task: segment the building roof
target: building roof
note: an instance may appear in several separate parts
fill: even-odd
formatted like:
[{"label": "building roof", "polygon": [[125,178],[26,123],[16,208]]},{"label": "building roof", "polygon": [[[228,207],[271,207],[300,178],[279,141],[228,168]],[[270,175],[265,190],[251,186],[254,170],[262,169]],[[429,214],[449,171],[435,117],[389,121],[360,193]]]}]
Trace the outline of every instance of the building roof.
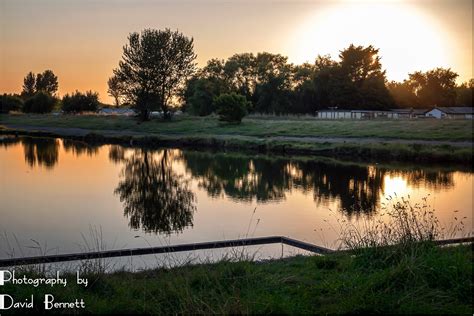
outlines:
[{"label": "building roof", "polygon": [[353,110],[349,109],[322,109],[324,110],[319,110],[315,112],[341,112],[360,113],[382,113],[380,112],[389,113],[393,111],[389,110],[369,110],[357,109]]},{"label": "building roof", "polygon": [[435,109],[437,109],[447,114],[473,114],[473,107],[435,107]]},{"label": "building roof", "polygon": [[430,111],[430,109],[413,109],[413,113],[416,114],[424,114]]},{"label": "building roof", "polygon": [[420,109],[406,108],[403,108],[399,109],[392,109],[389,111],[401,114],[423,114],[431,110],[429,109]]},{"label": "building roof", "polygon": [[412,109],[410,108],[404,108],[400,109],[393,109],[389,110],[392,112],[399,113],[406,113],[408,114],[412,112]]}]

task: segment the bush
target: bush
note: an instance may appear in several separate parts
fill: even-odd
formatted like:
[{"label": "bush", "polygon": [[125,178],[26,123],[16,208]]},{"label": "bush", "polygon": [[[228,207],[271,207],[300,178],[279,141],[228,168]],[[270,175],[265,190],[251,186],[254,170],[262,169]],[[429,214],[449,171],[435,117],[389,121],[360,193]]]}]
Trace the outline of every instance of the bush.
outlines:
[{"label": "bush", "polygon": [[24,101],[20,97],[13,95],[3,94],[0,98],[0,113],[8,113],[11,111],[18,111],[22,109]]},{"label": "bush", "polygon": [[44,92],[40,91],[35,94],[34,96],[26,100],[23,107],[23,112],[30,113],[48,113],[52,111],[57,103],[57,99],[50,95]]},{"label": "bush", "polygon": [[77,91],[71,95],[67,94],[62,98],[62,110],[65,112],[76,112],[93,111],[97,111],[99,106],[98,93],[96,92],[89,91],[84,94]]},{"label": "bush", "polygon": [[244,96],[234,93],[229,94],[222,94],[214,99],[214,106],[217,110],[217,114],[219,115],[219,120],[234,123],[240,123],[242,119],[247,113],[247,109],[250,105],[250,103]]}]

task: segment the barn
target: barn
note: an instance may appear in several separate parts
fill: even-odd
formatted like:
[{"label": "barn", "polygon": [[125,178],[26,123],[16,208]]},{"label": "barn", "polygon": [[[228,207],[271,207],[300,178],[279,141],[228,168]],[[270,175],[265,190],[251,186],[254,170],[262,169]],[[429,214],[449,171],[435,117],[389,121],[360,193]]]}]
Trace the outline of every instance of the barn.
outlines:
[{"label": "barn", "polygon": [[449,119],[473,119],[473,108],[471,107],[436,107],[431,110],[425,113],[425,116],[440,119],[444,118]]}]

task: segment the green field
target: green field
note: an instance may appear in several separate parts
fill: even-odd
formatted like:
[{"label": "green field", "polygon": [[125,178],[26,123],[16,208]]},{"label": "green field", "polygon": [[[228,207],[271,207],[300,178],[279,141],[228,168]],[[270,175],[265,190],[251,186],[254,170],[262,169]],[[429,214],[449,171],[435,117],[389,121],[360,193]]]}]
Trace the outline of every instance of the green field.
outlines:
[{"label": "green field", "polygon": [[[441,248],[427,245],[402,254],[382,251],[365,251],[356,256],[345,254],[333,254],[325,256],[296,257],[288,259],[260,263],[245,261],[181,267],[168,270],[162,269],[135,273],[119,272],[108,274],[95,273],[87,275],[90,285],[86,288],[75,284],[75,275],[70,275],[67,287],[58,286],[52,287],[46,286],[32,287],[5,285],[1,291],[8,293],[18,301],[35,295],[35,310],[27,310],[31,313],[43,311],[42,300],[45,293],[53,294],[56,302],[66,302],[83,297],[88,313],[153,314],[197,314],[285,313],[292,314],[311,313],[324,314],[409,313],[472,314],[472,246],[464,246]],[[73,313],[78,310],[68,310]]]},{"label": "green field", "polygon": [[472,137],[473,122],[464,120],[363,120],[342,120],[332,121],[290,117],[276,117],[266,118],[254,117],[244,118],[242,124],[238,125],[223,124],[214,117],[175,116],[172,121],[164,121],[157,118],[147,122],[140,123],[135,119],[131,117],[76,116],[72,115],[57,116],[49,115],[23,115],[0,115],[0,124],[9,124],[35,126],[83,128],[97,130],[127,130],[139,132],[178,135],[204,136],[209,135],[236,135],[262,137],[279,136],[306,137],[362,137],[413,140],[411,139],[424,140],[471,141]]},{"label": "green field", "polygon": [[66,137],[95,142],[130,144],[133,138],[133,145],[208,148],[225,148],[233,150],[245,150],[274,153],[324,156],[345,159],[371,161],[402,161],[430,163],[435,162],[441,163],[450,162],[465,164],[472,164],[472,121],[436,120],[381,120],[359,121],[351,120],[325,121],[307,117],[272,117],[256,116],[245,118],[241,125],[224,124],[215,117],[198,117],[183,115],[168,121],[156,118],[146,122],[139,122],[134,117],[70,115],[63,116],[19,114],[17,115],[0,115],[0,133],[13,133],[34,136]]}]

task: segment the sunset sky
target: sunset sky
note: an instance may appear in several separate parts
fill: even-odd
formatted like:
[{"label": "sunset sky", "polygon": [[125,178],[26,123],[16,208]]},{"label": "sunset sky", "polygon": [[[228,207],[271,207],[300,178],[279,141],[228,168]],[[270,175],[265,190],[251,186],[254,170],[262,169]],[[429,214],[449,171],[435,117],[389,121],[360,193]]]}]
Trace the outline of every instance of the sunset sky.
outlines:
[{"label": "sunset sky", "polygon": [[115,0],[0,0],[0,93],[20,92],[24,75],[30,71],[37,73],[49,68],[59,76],[59,93],[62,97],[66,92],[92,90],[98,91],[103,102],[111,102],[111,98],[107,96],[107,80],[120,59],[123,46],[129,33],[147,28],[162,29],[166,27],[177,29],[189,37],[194,37],[199,66],[203,66],[209,58],[227,58],[235,53],[267,51],[286,55],[292,63],[313,62],[317,54],[330,54],[336,59],[339,51],[352,43],[362,45],[371,44],[380,49],[380,55],[389,80],[404,80],[409,72],[429,69],[440,66],[451,68],[460,75],[459,82],[473,78],[472,49],[472,0],[401,0],[289,1],[251,0],[245,1],[189,0],[185,1]]}]

